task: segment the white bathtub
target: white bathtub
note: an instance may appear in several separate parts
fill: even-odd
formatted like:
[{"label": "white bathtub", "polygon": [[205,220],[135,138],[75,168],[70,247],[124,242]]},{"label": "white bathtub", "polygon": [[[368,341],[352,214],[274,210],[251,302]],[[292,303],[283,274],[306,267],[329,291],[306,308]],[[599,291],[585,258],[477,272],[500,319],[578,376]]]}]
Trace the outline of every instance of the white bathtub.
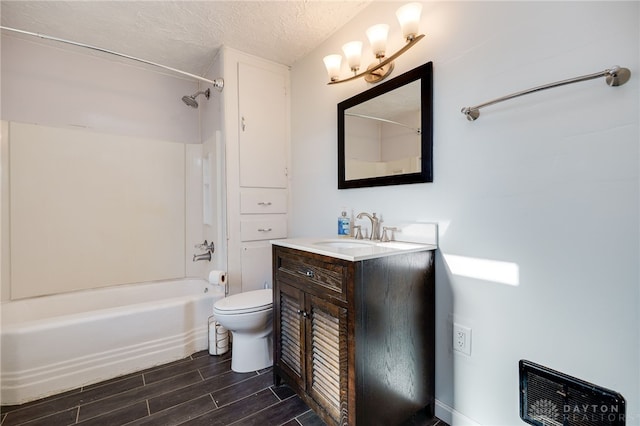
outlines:
[{"label": "white bathtub", "polygon": [[182,358],[207,347],[208,316],[212,315],[213,303],[224,296],[222,289],[203,280],[182,280],[128,285],[6,302],[1,305],[1,329],[0,342],[1,362],[0,383],[1,387],[0,404],[9,405],[22,403]]}]

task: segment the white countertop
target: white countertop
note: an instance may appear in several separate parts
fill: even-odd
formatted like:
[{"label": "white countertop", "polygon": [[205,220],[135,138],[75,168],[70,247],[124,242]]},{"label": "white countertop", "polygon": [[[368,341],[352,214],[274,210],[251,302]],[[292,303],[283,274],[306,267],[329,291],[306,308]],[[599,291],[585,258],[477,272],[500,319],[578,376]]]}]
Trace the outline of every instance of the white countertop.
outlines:
[{"label": "white countertop", "polygon": [[330,237],[318,237],[316,238],[297,238],[270,240],[271,244],[284,247],[300,250],[350,261],[359,261],[404,253],[424,251],[437,250],[437,246],[433,244],[426,244],[396,241],[385,242],[365,240],[357,240],[347,237],[342,238]]}]

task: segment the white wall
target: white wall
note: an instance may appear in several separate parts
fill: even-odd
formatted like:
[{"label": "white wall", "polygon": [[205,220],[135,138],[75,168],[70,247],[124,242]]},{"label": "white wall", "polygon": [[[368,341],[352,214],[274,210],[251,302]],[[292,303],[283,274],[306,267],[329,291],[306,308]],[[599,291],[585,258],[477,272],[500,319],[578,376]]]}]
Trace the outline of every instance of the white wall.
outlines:
[{"label": "white wall", "polygon": [[[421,28],[427,37],[397,61],[393,77],[431,60],[434,65],[434,183],[337,191],[336,103],[370,87],[364,80],[329,86],[321,57],[339,51],[343,42],[362,38],[368,26],[381,22],[391,23],[388,51],[395,51],[402,44],[394,13],[399,3],[374,2],[361,15],[292,67],[292,195],[291,236],[333,235],[340,205],[381,214],[388,225],[408,220],[438,221],[440,225],[440,249],[437,255],[436,383],[437,413],[454,424],[521,425],[518,412],[518,360],[527,359],[622,393],[627,400],[627,424],[640,424],[639,277],[639,139],[640,11],[638,2],[424,2]],[[600,79],[554,89],[486,108],[477,122],[467,122],[459,109],[534,86],[599,71],[617,64],[632,69],[632,78],[625,86],[610,88]],[[451,352],[451,320],[472,328],[472,353],[470,357]],[[478,272],[499,272],[505,269],[513,272],[509,278],[478,278]],[[495,260],[503,263],[482,263],[480,271],[469,266],[469,260]]]},{"label": "white wall", "polygon": [[[131,61],[115,60],[111,56],[95,54],[84,49],[62,50],[57,44],[38,42],[2,35],[2,120],[41,124],[64,129],[84,129],[102,136],[113,135],[113,141],[134,140],[157,141],[158,149],[150,147],[140,161],[129,158],[127,173],[134,173],[132,180],[141,181],[155,175],[159,191],[170,191],[177,201],[170,207],[177,210],[179,238],[158,221],[146,220],[146,232],[156,236],[179,258],[170,260],[179,264],[180,276],[205,276],[214,263],[192,261],[195,245],[210,237],[204,233],[202,211],[202,150],[199,119],[200,111],[185,106],[180,100],[183,95],[194,93],[198,88],[198,82],[158,72],[156,68],[136,66]],[[15,235],[9,235],[8,186],[9,150],[3,133],[2,144],[3,193],[2,198],[2,282],[0,295],[3,301],[10,298],[11,254],[6,243]],[[159,170],[161,146],[178,145],[182,170]],[[81,203],[80,194],[70,189],[66,194],[63,187],[59,194],[49,197],[61,213],[73,213],[69,197]],[[34,248],[33,268],[45,271],[47,251],[38,246]],[[104,191],[124,194],[123,183],[103,176]],[[140,254],[153,253],[158,241],[144,238],[148,245],[136,248]],[[24,224],[39,223],[46,218],[46,211],[31,217],[22,218]],[[154,202],[144,190],[134,195],[140,205]],[[105,258],[121,249],[111,244],[102,248]],[[133,222],[119,216],[123,229],[131,229]],[[130,155],[124,147],[113,155]],[[166,261],[157,256],[158,270]],[[175,278],[174,267],[170,276],[161,274],[160,278]],[[137,256],[129,256],[134,271]],[[90,164],[95,159],[86,155],[82,159]],[[124,280],[111,280],[108,284],[119,284]],[[21,288],[13,296],[25,296]],[[82,251],[82,241],[74,245]],[[169,185],[163,180],[176,178]],[[111,215],[103,220],[117,220]],[[88,251],[94,243],[86,242]],[[26,243],[12,240],[13,245]]]},{"label": "white wall", "polygon": [[2,77],[1,81],[2,105],[2,120],[28,122],[48,125],[84,127],[101,132],[160,139],[185,143],[200,143],[197,111],[186,107],[180,100],[183,95],[195,92],[198,86],[196,82],[157,72],[157,67],[139,66],[135,62],[78,48],[61,48],[59,43],[35,41],[10,36],[2,34]]}]

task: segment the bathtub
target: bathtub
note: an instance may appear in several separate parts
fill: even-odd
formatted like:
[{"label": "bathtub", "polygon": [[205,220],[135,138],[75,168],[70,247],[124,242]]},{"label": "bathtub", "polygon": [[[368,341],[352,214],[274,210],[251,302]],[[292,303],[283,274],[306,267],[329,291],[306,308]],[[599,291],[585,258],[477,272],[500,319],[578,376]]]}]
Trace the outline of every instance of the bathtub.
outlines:
[{"label": "bathtub", "polygon": [[222,288],[197,279],[180,280],[127,285],[5,302],[0,306],[1,314],[0,352],[1,358],[0,384],[1,388],[0,401],[2,405],[19,404],[179,359],[208,347],[208,317],[212,314],[214,302],[225,296]]}]

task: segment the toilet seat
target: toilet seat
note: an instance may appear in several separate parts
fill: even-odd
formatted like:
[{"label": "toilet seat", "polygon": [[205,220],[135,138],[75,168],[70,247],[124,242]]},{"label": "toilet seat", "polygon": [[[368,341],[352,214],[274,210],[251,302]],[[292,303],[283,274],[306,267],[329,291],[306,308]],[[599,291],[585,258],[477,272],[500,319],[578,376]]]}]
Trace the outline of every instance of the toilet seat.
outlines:
[{"label": "toilet seat", "polygon": [[263,289],[236,294],[222,299],[214,303],[214,313],[229,315],[249,313],[264,311],[268,309],[272,309],[273,303],[272,289]]}]

